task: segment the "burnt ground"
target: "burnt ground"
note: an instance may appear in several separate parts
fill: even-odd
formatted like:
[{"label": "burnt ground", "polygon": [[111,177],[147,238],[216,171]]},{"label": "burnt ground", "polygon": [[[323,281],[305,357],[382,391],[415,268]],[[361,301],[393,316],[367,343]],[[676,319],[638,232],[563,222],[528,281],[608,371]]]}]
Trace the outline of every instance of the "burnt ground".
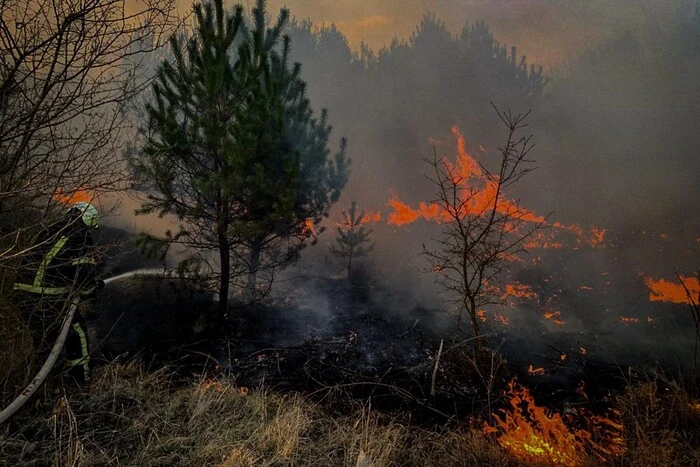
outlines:
[{"label": "burnt ground", "polygon": [[[578,353],[584,337],[581,333],[558,332],[536,340],[505,329],[490,334],[488,347],[497,351],[477,352],[472,342],[464,340],[466,332],[454,333],[454,321],[438,309],[415,308],[399,315],[371,299],[372,294],[341,279],[302,277],[284,284],[276,295],[255,306],[234,307],[233,329],[225,338],[203,323],[201,315],[217,306],[212,298],[185,281],[137,275],[110,282],[102,293],[99,314],[91,321],[97,353],[105,360],[128,359],[137,356],[156,367],[167,363],[186,378],[201,374],[228,376],[240,386],[306,394],[344,413],[369,400],[373,408],[390,412],[424,425],[442,425],[449,421],[464,421],[485,409],[488,402],[484,382],[492,382],[492,404],[499,405],[500,395],[514,375],[531,390],[537,401],[553,408],[584,406],[588,409],[606,408],[608,396],[624,388],[631,379],[641,377],[638,366],[633,370],[605,356],[605,349],[587,341],[588,354]],[[432,376],[441,339],[444,345],[435,379],[435,395],[431,396]],[[532,375],[527,372],[529,365],[545,369],[543,374]]]},{"label": "burnt ground", "polygon": [[[450,420],[465,421],[488,405],[486,383],[491,384],[491,403],[498,406],[500,396],[513,376],[530,389],[538,403],[561,409],[576,407],[604,410],[610,395],[647,375],[663,373],[670,383],[688,370],[692,353],[689,314],[677,305],[647,302],[648,293],[639,277],[621,280],[634,261],[620,257],[615,249],[591,251],[581,250],[543,252],[541,260],[514,272],[511,279],[530,284],[539,297],[535,300],[510,299],[502,311],[510,320],[508,326],[489,319],[484,329],[488,335],[487,352],[479,353],[467,338],[472,332],[455,330],[455,321],[438,307],[399,306],[391,299],[395,292],[382,288],[381,281],[369,280],[353,285],[344,278],[330,278],[301,273],[277,284],[273,293],[262,302],[251,306],[232,305],[231,327],[226,336],[203,319],[217,306],[214,298],[188,281],[137,275],[111,281],[101,293],[98,313],[90,319],[96,360],[111,361],[137,357],[154,366],[168,365],[186,378],[202,374],[227,376],[241,386],[304,393],[342,412],[370,399],[373,408],[386,410],[420,423],[441,425]],[[129,259],[112,265],[108,276],[144,266],[133,249],[118,257]],[[542,317],[543,311],[559,310],[567,325],[560,327]],[[436,357],[442,340],[443,348],[435,379],[435,396],[430,394]],[[635,317],[640,321],[630,325],[619,321],[622,315]]]}]

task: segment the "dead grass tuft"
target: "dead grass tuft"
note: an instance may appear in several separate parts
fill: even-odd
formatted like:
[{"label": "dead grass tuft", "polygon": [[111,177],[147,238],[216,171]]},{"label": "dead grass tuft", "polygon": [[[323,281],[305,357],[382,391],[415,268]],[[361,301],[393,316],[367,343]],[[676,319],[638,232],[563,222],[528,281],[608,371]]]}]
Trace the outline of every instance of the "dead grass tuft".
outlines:
[{"label": "dead grass tuft", "polygon": [[[0,430],[0,465],[59,465],[82,466],[104,465],[173,466],[211,465],[216,466],[313,466],[382,467],[405,465],[438,466],[497,466],[520,465],[506,450],[477,430],[466,427],[445,429],[439,432],[413,427],[370,409],[370,405],[360,406],[354,414],[345,416],[329,415],[321,407],[298,395],[281,395],[273,392],[249,391],[225,380],[204,379],[186,384],[176,384],[166,369],[148,371],[137,362],[121,365],[108,365],[97,370],[90,391],[48,392]],[[654,381],[630,387],[617,401],[625,424],[628,450],[624,455],[610,461],[610,465],[700,465],[699,445],[700,405],[681,389],[663,386]]]}]

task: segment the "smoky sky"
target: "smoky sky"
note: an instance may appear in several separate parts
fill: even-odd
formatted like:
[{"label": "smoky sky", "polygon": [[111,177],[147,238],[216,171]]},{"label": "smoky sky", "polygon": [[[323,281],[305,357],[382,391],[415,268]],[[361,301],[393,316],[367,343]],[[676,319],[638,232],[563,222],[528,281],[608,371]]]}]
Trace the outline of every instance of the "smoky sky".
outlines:
[{"label": "smoky sky", "polygon": [[[341,29],[354,49],[363,41],[373,48],[378,49],[390,43],[393,38],[408,38],[425,12],[433,12],[445,22],[451,31],[458,33],[467,21],[482,19],[488,22],[501,41],[527,48],[532,60],[547,66],[554,66],[583,48],[597,44],[600,40],[616,31],[629,29],[636,30],[651,27],[664,27],[678,15],[684,15],[692,1],[678,0],[623,0],[617,1],[597,0],[367,0],[360,2],[352,0],[329,1],[323,0],[270,0],[267,5],[272,16],[285,6],[298,18],[312,20],[317,26],[335,24]],[[249,8],[254,4],[253,0],[242,3]]]}]

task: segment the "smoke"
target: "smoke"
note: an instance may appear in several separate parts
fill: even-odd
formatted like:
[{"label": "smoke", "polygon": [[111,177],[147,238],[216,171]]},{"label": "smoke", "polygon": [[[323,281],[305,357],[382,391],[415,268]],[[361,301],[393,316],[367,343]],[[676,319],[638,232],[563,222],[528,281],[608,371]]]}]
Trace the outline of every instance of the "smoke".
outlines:
[{"label": "smoke", "polygon": [[[422,221],[400,227],[388,225],[389,199],[395,195],[411,205],[434,198],[434,187],[425,177],[429,167],[422,160],[435,152],[454,158],[458,150],[450,128],[456,124],[467,138],[468,151],[489,167],[497,158],[507,132],[489,104],[519,112],[533,111],[525,131],[534,135],[537,170],[524,179],[510,195],[538,214],[553,212],[552,221],[607,229],[605,247],[594,250],[571,242],[567,251],[532,252],[542,261],[514,267],[510,277],[535,286],[541,299],[536,305],[519,303],[510,311],[511,328],[530,336],[583,332],[583,339],[629,344],[636,351],[660,340],[654,330],[684,334],[684,312],[676,305],[648,303],[643,275],[672,278],[675,272],[690,274],[697,270],[699,218],[695,214],[699,197],[700,87],[696,78],[700,69],[700,18],[694,14],[694,2],[687,0],[604,1],[507,0],[373,1],[360,2],[284,2],[299,21],[290,27],[292,58],[300,62],[314,109],[328,108],[334,138],[348,137],[352,176],[317,243],[303,251],[303,266],[316,275],[340,274],[344,266],[334,264],[328,253],[335,237],[334,221],[356,200],[360,209],[382,212],[382,221],[371,225],[375,251],[364,260],[376,285],[370,297],[403,314],[422,308],[448,308],[445,294],[424,271],[428,264],[419,252],[439,233],[439,226]],[[315,292],[306,292],[318,313],[310,322],[320,327],[332,312],[332,303]],[[558,311],[567,325],[564,331],[542,318],[542,310]],[[268,11],[274,18],[283,1],[268,1]],[[622,324],[621,317],[636,317],[638,324]],[[548,83],[541,87],[539,64]],[[374,50],[360,49],[362,40]],[[489,322],[486,328],[503,329]]]},{"label": "smoke", "polygon": [[[458,149],[449,129],[456,124],[467,137],[468,150],[488,166],[496,157],[506,134],[489,103],[518,112],[533,110],[526,131],[534,136],[537,170],[521,181],[511,195],[538,214],[553,212],[552,221],[606,229],[606,247],[593,251],[572,243],[575,253],[532,253],[543,258],[539,265],[514,266],[511,276],[531,279],[543,294],[557,295],[546,305],[564,314],[568,332],[580,332],[604,342],[610,329],[609,345],[618,343],[617,330],[624,334],[631,353],[645,349],[659,337],[652,329],[675,329],[680,335],[688,317],[678,306],[649,304],[642,276],[654,274],[672,277],[675,272],[692,273],[697,267],[698,218],[693,214],[700,191],[696,178],[700,168],[697,106],[700,102],[700,87],[692,76],[700,70],[700,54],[695,46],[700,18],[693,16],[693,2],[644,2],[445,1],[441,2],[401,2],[401,12],[389,1],[375,8],[364,2],[362,7],[312,12],[288,4],[296,17],[319,18],[319,23],[297,23],[291,30],[293,57],[300,62],[314,106],[328,108],[335,137],[348,136],[352,176],[333,216],[356,200],[360,208],[383,212],[382,222],[374,226],[373,239],[377,245],[372,261],[376,277],[405,301],[396,308],[445,306],[445,294],[434,283],[420,252],[440,228],[420,221],[403,227],[386,226],[389,199],[395,194],[411,205],[434,198],[434,188],[425,177],[429,166],[422,161],[436,151],[454,159]],[[481,57],[483,40],[490,33],[505,49],[506,58],[518,64],[526,54],[525,74],[513,73]],[[514,318],[531,337],[558,329],[541,318],[542,302]],[[323,257],[335,238],[331,227],[304,256],[311,263]],[[548,81],[541,93],[533,86],[530,64],[543,64]],[[389,27],[404,33],[392,45],[390,36],[381,41],[371,31]],[[361,29],[369,34],[365,43],[376,46],[374,53],[359,49]],[[542,278],[554,276],[558,291],[542,285]],[[467,24],[472,34],[467,41],[461,31]],[[635,325],[624,322],[622,318],[638,319]],[[478,20],[485,19],[486,31],[480,28]],[[420,18],[425,9],[436,13]],[[513,59],[511,46],[517,46]]]}]

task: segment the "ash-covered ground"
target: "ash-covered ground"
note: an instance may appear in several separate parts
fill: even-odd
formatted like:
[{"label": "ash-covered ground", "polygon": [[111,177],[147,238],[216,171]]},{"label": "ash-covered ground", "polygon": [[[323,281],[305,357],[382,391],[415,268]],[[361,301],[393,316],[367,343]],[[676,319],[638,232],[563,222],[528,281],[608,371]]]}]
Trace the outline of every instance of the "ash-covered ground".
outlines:
[{"label": "ash-covered ground", "polygon": [[[185,280],[157,277],[152,269],[148,274],[125,274],[110,281],[100,295],[99,312],[91,319],[94,353],[106,360],[140,357],[154,364],[166,363],[184,373],[223,374],[242,386],[301,392],[334,401],[371,399],[375,407],[424,413],[431,420],[466,417],[486,404],[486,387],[491,384],[494,395],[514,376],[531,388],[534,395],[552,403],[596,403],[648,372],[663,372],[670,381],[691,369],[695,327],[686,305],[649,301],[643,275],[664,271],[643,271],[636,262],[648,264],[649,258],[625,253],[625,235],[611,236],[607,247],[547,250],[512,269],[509,280],[528,287],[524,296],[507,295],[503,306],[490,308],[484,315],[483,330],[487,340],[487,352],[476,352],[470,329],[457,329],[455,317],[444,311],[450,308],[437,297],[430,303],[412,304],[411,295],[392,288],[380,273],[369,274],[352,283],[345,277],[314,273],[312,269],[291,270],[263,302],[245,307],[233,303],[230,333],[226,336],[206,324],[206,316],[216,308],[215,297]],[[652,242],[663,257],[666,238],[656,236]],[[121,272],[128,266],[112,265],[112,271]],[[441,342],[444,346],[436,369],[436,361]]]}]

